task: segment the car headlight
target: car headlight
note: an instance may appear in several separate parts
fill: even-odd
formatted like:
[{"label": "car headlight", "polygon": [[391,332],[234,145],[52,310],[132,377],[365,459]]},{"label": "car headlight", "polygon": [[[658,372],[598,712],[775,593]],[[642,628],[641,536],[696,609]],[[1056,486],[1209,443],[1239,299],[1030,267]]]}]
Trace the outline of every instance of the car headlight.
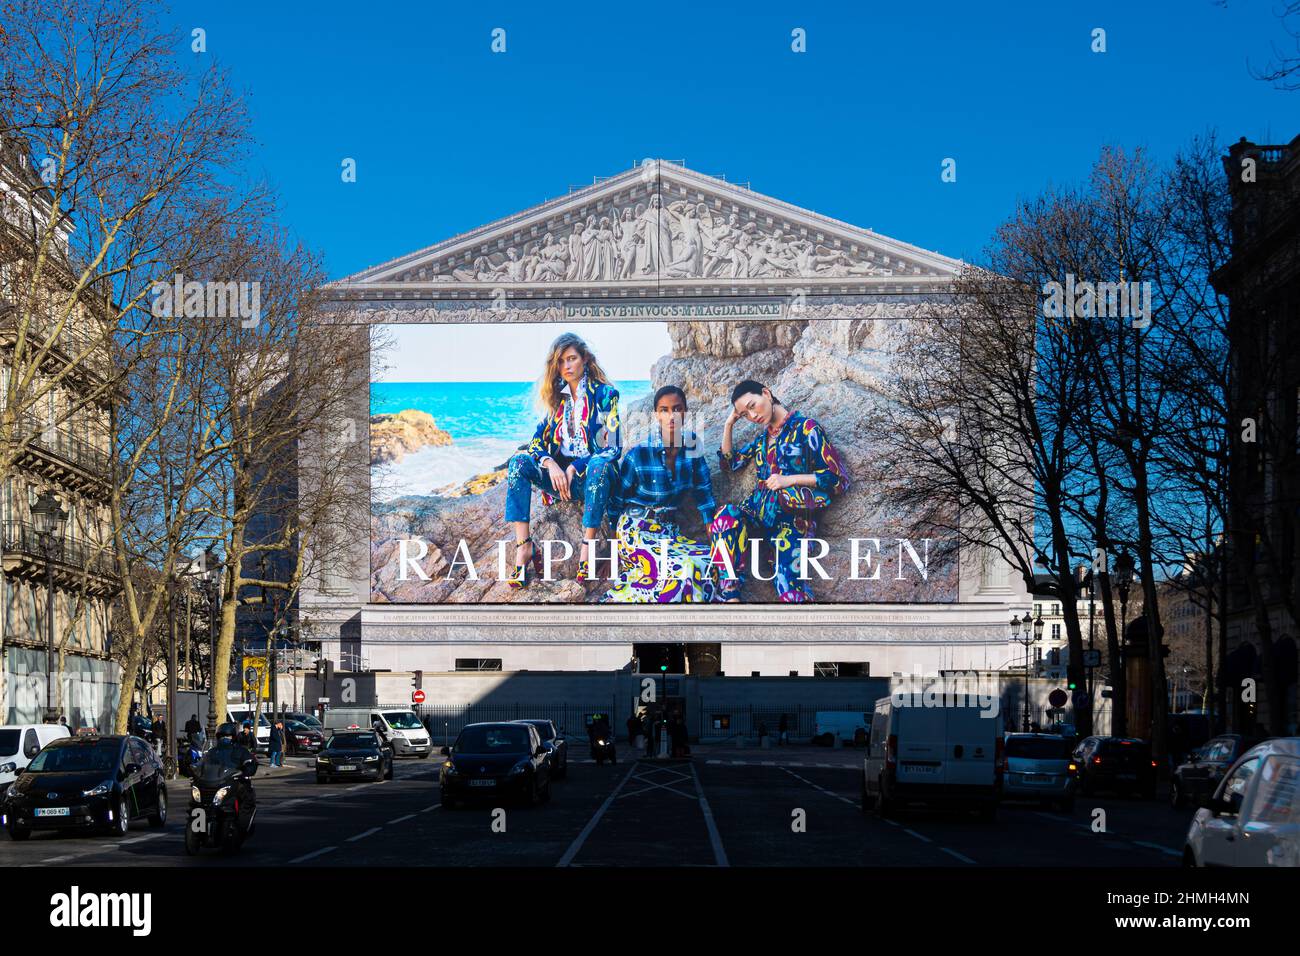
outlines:
[{"label": "car headlight", "polygon": [[83,791],[83,796],[97,796],[106,794],[110,792],[112,788],[112,784],[108,782],[104,782],[94,787]]},{"label": "car headlight", "polygon": [[524,773],[530,766],[530,762],[525,760],[518,763],[511,769],[510,773],[515,774]]},{"label": "car headlight", "polygon": [[17,787],[16,782],[8,786],[5,791],[4,794],[5,797],[13,796],[17,796]]},{"label": "car headlight", "polygon": [[449,775],[455,775],[457,772],[455,765],[448,759],[443,766],[444,771]]},{"label": "car headlight", "polygon": [[191,792],[191,798],[196,803],[202,803],[202,794],[197,785],[192,785]]},{"label": "car headlight", "polygon": [[367,762],[373,762],[379,760],[379,756],[368,756],[363,759]]},{"label": "car headlight", "polygon": [[328,764],[331,762],[329,757],[324,755],[318,755],[317,759],[317,763]]},{"label": "car headlight", "polygon": [[222,803],[229,794],[231,790],[231,786],[226,786],[219,789],[214,796],[213,801],[214,805],[218,805]]}]

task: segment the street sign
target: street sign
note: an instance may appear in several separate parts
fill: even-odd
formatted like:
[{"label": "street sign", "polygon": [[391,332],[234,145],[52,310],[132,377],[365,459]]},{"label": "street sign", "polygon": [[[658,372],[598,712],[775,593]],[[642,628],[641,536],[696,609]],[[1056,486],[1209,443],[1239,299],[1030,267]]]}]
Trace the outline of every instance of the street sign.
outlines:
[{"label": "street sign", "polygon": [[318,697],[318,703],[329,703],[330,699],[329,697]]},{"label": "street sign", "polygon": [[1051,691],[1049,695],[1049,701],[1054,708],[1060,708],[1064,706],[1069,699],[1065,691],[1058,688]]},{"label": "street sign", "polygon": [[425,700],[425,692],[420,689],[416,689],[411,693],[412,702],[416,704],[422,704]]},{"label": "street sign", "polygon": [[1101,665],[1101,654],[1100,650],[1093,649],[1083,651],[1083,661],[1085,668],[1095,668]]}]

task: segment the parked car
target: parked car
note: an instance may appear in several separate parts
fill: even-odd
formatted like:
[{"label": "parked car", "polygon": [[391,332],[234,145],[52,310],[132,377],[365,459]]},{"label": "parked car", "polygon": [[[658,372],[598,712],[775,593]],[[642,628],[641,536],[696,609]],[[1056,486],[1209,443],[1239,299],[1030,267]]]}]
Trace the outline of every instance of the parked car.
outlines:
[{"label": "parked car", "polygon": [[375,710],[370,715],[371,725],[391,748],[395,756],[415,756],[425,760],[432,751],[431,738],[427,730],[413,711],[409,709]]},{"label": "parked car", "polygon": [[1154,798],[1156,785],[1156,763],[1152,758],[1150,745],[1146,740],[1093,735],[1081,741],[1073,755],[1079,769],[1079,792],[1090,795],[1103,789],[1125,795],[1136,792],[1149,799]]},{"label": "parked car", "polygon": [[531,724],[537,731],[542,743],[551,752],[551,770],[553,779],[563,779],[567,777],[568,763],[568,747],[566,738],[559,733],[553,721],[546,719],[522,719],[517,722]]},{"label": "parked car", "polygon": [[1190,802],[1193,807],[1204,807],[1217,788],[1227,770],[1248,750],[1259,743],[1260,739],[1234,734],[1226,734],[1212,738],[1201,747],[1191,752],[1187,761],[1176,768],[1171,778],[1170,802],[1175,809],[1181,808]]},{"label": "parked car", "polygon": [[66,737],[52,741],[37,754],[0,797],[0,820],[13,840],[26,840],[36,829],[83,830],[105,829],[119,838],[127,833],[131,819],[146,817],[152,827],[162,827],[166,821],[167,799],[163,766],[149,745],[138,737],[127,735]]},{"label": "parked car", "polygon": [[814,731],[812,742],[817,745],[834,746],[839,741],[849,745],[864,739],[871,720],[871,714],[857,711],[828,711],[815,713]]},{"label": "parked car", "polygon": [[70,736],[69,728],[62,724],[17,724],[0,726],[0,788],[14,782],[17,772],[28,766],[29,762],[48,744],[54,740]]},{"label": "parked car", "polygon": [[1300,867],[1300,737],[1270,739],[1249,749],[1235,762],[1219,784],[1207,806],[1196,811],[1188,831],[1183,858],[1184,865],[1228,867]]},{"label": "parked car", "polygon": [[286,721],[291,720],[305,724],[308,727],[325,735],[326,729],[319,719],[313,715],[305,712],[286,712],[282,716]]},{"label": "parked car", "polygon": [[874,808],[884,817],[905,804],[917,803],[963,807],[974,810],[985,820],[994,820],[1002,783],[1003,741],[998,720],[990,717],[986,709],[973,706],[896,706],[891,696],[877,700],[872,716],[861,783],[863,811]]},{"label": "parked car", "polygon": [[1048,805],[1055,804],[1067,812],[1074,808],[1078,766],[1073,759],[1073,740],[1056,735],[1023,733],[1015,733],[1004,736],[1005,764],[1001,791],[1003,799],[1036,800]]},{"label": "parked car", "polygon": [[373,730],[356,728],[337,731],[331,735],[317,756],[315,763],[317,783],[325,783],[337,777],[356,778],[372,773],[374,780],[393,779],[393,760],[392,751]]},{"label": "parked car", "polygon": [[291,755],[316,754],[322,749],[325,740],[324,733],[302,722],[287,717],[284,721],[286,752]]},{"label": "parked car", "polygon": [[513,797],[531,805],[548,801],[551,794],[551,774],[550,751],[543,745],[536,728],[528,723],[502,722],[486,722],[467,725],[450,748],[444,747],[441,752],[446,758],[440,770],[441,800],[443,808],[454,808],[457,802],[481,795],[497,799]]}]

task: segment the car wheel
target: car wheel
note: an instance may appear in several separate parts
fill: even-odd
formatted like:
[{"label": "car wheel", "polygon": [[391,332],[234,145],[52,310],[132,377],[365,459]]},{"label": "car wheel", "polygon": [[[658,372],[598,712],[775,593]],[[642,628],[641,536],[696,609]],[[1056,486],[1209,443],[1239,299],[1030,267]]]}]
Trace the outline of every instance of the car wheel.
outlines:
[{"label": "car wheel", "polygon": [[110,834],[115,837],[121,837],[126,835],[129,830],[130,820],[126,797],[124,795],[119,798],[118,805],[115,811],[115,816],[113,821],[110,825]]},{"label": "car wheel", "polygon": [[8,832],[11,840],[20,842],[29,839],[32,832],[30,827],[16,822],[8,826]]},{"label": "car wheel", "polygon": [[167,815],[167,796],[165,788],[160,782],[157,786],[156,797],[156,810],[148,816],[148,821],[151,828],[159,828],[165,826]]},{"label": "car wheel", "polygon": [[892,800],[887,798],[882,787],[878,788],[878,795],[875,802],[875,807],[878,814],[883,818],[887,818],[894,814],[896,808]]},{"label": "car wheel", "polygon": [[1193,850],[1189,846],[1184,848],[1181,864],[1183,868],[1197,868],[1197,862]]}]

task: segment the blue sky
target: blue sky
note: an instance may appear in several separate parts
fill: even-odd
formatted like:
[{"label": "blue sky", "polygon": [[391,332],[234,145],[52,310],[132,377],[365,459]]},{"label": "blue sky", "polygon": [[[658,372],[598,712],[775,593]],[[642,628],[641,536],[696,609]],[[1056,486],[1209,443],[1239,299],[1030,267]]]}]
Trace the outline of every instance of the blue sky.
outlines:
[{"label": "blue sky", "polygon": [[[757,191],[948,255],[974,259],[1013,204],[1047,185],[1077,181],[1106,142],[1168,156],[1194,134],[1215,128],[1224,141],[1288,142],[1300,129],[1300,94],[1278,91],[1251,76],[1287,38],[1269,0],[1127,2],[885,3],[514,3],[201,2],[177,0],[166,19],[179,30],[178,55],[188,56],[191,27],[206,29],[208,50],[248,95],[258,144],[253,169],[280,190],[286,226],[325,254],[329,274],[336,277],[427,245],[630,167],[644,156],[681,160],[695,170],[750,184]],[[357,183],[341,182],[343,158],[357,161]],[[506,53],[491,53],[492,29],[506,30]],[[1107,52],[1091,53],[1091,31],[1105,29]],[[806,30],[807,53],[791,52],[793,29]],[[956,159],[957,182],[941,182],[941,163]]]}]

